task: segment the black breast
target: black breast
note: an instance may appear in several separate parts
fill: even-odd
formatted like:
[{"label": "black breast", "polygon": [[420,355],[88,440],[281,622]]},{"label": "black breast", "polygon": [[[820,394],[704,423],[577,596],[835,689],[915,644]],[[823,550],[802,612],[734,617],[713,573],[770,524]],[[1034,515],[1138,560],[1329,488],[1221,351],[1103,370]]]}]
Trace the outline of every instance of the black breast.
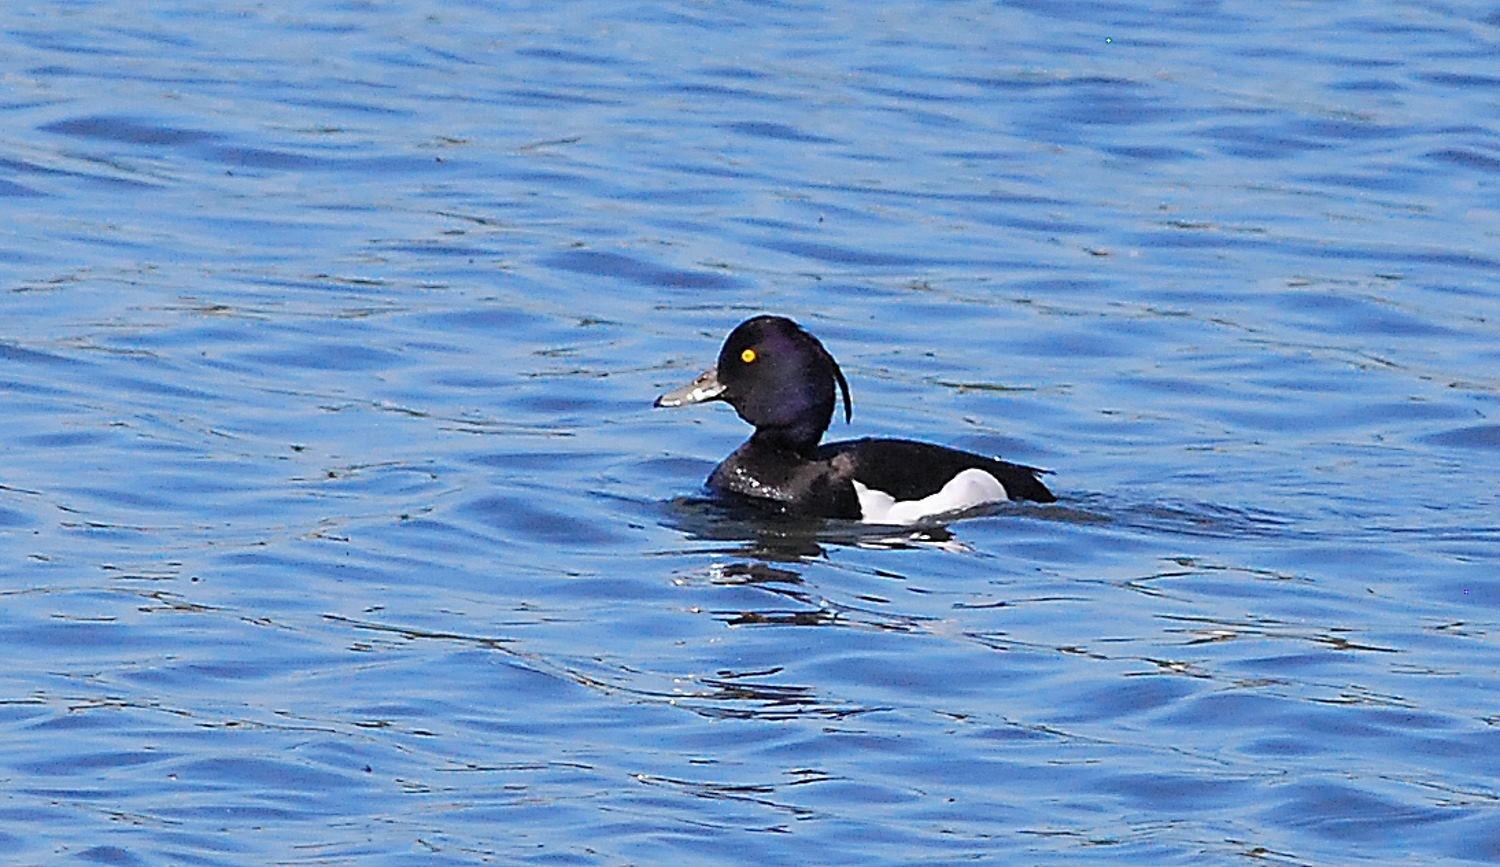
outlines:
[{"label": "black breast", "polygon": [[753,440],[744,444],[715,468],[708,480],[709,487],[722,494],[728,494],[783,513],[857,519],[862,516],[852,482],[854,465],[848,457],[834,455],[810,460],[794,452],[762,446]]}]

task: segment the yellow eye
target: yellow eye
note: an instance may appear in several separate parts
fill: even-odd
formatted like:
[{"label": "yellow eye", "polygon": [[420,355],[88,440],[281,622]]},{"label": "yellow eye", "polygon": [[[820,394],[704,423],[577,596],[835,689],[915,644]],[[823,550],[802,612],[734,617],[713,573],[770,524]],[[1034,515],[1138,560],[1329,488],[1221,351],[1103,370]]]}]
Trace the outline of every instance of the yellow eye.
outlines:
[{"label": "yellow eye", "polygon": [[741,353],[740,357],[743,363],[753,363],[757,358],[757,352],[752,348],[747,348]]}]

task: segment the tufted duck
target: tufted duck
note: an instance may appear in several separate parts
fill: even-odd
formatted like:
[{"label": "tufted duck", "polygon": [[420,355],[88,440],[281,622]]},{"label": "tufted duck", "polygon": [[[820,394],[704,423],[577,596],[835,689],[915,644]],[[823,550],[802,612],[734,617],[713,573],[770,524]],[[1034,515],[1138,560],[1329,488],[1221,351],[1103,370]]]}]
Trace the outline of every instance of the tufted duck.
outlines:
[{"label": "tufted duck", "polygon": [[842,394],[846,423],[852,416],[848,385],[835,360],[817,339],[786,317],[761,315],[742,322],[727,337],[715,365],[690,383],[657,398],[654,405],[672,407],[715,400],[727,401],[756,432],[716,468],[706,482],[713,491],[785,513],[856,519],[878,524],[912,524],[934,516],[955,514],[983,504],[1012,500],[1055,501],[1054,495],[1036,478],[1041,470],[938,445],[900,439],[870,438],[819,445],[835,409],[835,383]]}]

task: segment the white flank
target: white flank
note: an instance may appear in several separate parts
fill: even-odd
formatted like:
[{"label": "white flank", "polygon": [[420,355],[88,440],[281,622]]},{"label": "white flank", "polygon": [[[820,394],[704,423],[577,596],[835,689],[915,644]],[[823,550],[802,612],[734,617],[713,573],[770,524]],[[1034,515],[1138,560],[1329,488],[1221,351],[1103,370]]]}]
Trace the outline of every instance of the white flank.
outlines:
[{"label": "white flank", "polygon": [[1004,488],[991,474],[976,468],[969,468],[960,472],[937,492],[919,500],[898,501],[891,495],[864,485],[857,481],[853,482],[860,505],[863,523],[903,525],[915,523],[925,518],[962,511],[986,503],[1007,501],[1008,497]]}]

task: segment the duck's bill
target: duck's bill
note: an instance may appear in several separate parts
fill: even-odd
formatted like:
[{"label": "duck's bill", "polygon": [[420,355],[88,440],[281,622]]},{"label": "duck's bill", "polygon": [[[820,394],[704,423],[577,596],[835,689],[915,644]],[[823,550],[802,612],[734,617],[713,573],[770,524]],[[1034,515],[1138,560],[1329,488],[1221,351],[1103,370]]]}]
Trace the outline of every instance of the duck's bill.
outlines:
[{"label": "duck's bill", "polygon": [[657,397],[654,403],[655,407],[675,407],[719,399],[726,388],[718,380],[716,368],[711,368],[701,374],[690,383]]}]

